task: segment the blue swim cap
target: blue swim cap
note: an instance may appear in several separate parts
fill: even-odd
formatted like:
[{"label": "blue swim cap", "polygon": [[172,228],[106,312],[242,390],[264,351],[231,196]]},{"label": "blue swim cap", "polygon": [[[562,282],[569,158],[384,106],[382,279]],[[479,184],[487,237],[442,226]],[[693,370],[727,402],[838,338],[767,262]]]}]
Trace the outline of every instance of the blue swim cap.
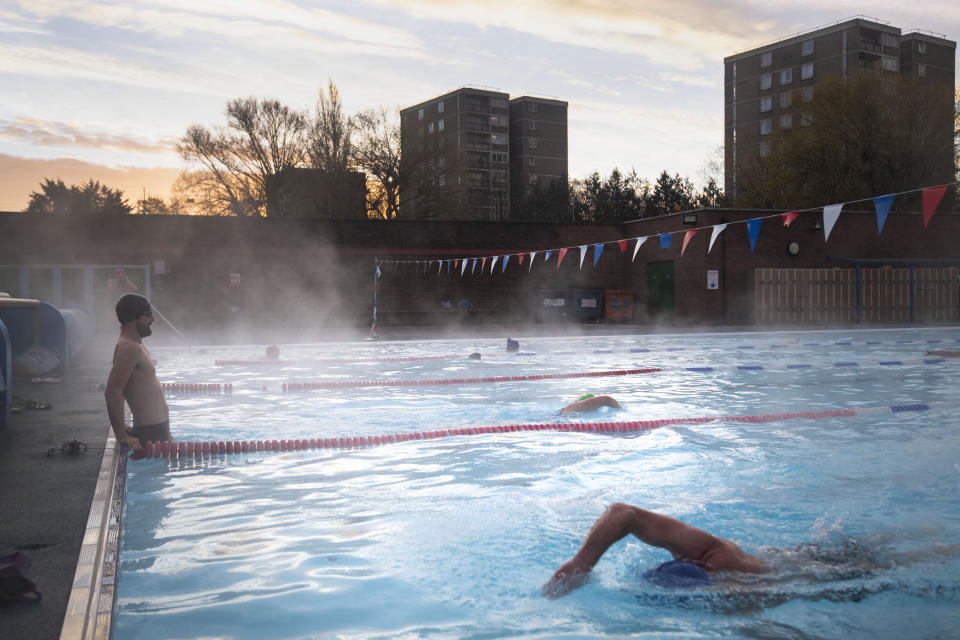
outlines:
[{"label": "blue swim cap", "polygon": [[709,573],[702,568],[686,560],[678,559],[663,563],[654,569],[646,572],[643,577],[650,582],[660,587],[673,588],[694,588],[708,586],[710,582]]}]

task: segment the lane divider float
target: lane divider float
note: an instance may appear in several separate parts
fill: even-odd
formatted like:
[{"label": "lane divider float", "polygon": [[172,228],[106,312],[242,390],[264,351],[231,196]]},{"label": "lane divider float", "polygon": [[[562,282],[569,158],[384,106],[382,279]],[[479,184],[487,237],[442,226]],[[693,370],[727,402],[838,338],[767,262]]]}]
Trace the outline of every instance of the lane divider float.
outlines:
[{"label": "lane divider float", "polygon": [[[318,364],[341,363],[386,362],[410,362],[462,358],[467,359],[468,355],[449,355],[415,356],[336,358],[301,359],[287,360],[265,359],[246,360],[238,359],[221,359],[215,360],[215,366],[288,366]],[[502,354],[484,353],[483,358]]]},{"label": "lane divider float", "polygon": [[916,403],[857,409],[839,409],[752,415],[685,417],[616,422],[583,422],[504,425],[447,429],[390,434],[385,435],[275,440],[146,442],[144,456],[152,458],[186,458],[222,454],[236,454],[256,452],[281,452],[322,449],[352,449],[415,441],[459,436],[543,431],[581,433],[633,433],[651,430],[672,425],[723,422],[748,423],[764,423],[797,419],[816,419],[888,413],[895,414],[930,411],[934,407],[957,406],[958,402],[928,404]]},{"label": "lane divider float", "polygon": [[211,394],[218,394],[220,393],[229,394],[233,392],[233,383],[161,383],[162,390],[167,393],[188,393]]},{"label": "lane divider float", "polygon": [[660,372],[661,368],[641,368],[621,370],[551,374],[545,374],[522,376],[505,376],[474,378],[455,378],[411,380],[383,380],[324,382],[289,382],[282,385],[283,392],[288,392],[321,389],[367,387],[447,385],[523,381],[532,381],[543,380],[634,375]]}]

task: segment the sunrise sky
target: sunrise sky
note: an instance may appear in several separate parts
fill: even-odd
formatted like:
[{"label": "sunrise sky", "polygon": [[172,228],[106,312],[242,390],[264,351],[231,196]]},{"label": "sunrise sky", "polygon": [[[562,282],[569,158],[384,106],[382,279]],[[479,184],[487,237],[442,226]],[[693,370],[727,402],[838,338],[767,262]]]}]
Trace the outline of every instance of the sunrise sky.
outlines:
[{"label": "sunrise sky", "polygon": [[189,124],[221,125],[226,101],[241,96],[271,97],[298,109],[311,106],[329,77],[339,86],[348,113],[379,106],[407,106],[465,85],[490,87],[510,93],[556,97],[569,102],[569,171],[575,179],[596,170],[605,175],[616,166],[653,180],[662,169],[686,175],[699,184],[705,159],[722,143],[723,58],[736,52],[863,13],[907,31],[917,28],[960,39],[960,4],[954,0],[914,2],[781,1],[651,0],[487,0],[480,2],[449,0],[361,0],[310,2],[303,0],[0,0],[0,211],[21,210],[43,177],[60,177],[69,184],[93,178],[124,191],[131,203],[145,193],[168,198],[173,180],[184,165],[174,146]]}]

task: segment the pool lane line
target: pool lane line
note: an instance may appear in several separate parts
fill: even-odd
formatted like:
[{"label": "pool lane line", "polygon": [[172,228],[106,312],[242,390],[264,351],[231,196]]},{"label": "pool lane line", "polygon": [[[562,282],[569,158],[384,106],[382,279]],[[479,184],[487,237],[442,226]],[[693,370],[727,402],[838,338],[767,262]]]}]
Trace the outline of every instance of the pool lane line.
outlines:
[{"label": "pool lane line", "polygon": [[918,364],[932,365],[947,362],[943,357],[917,360],[894,360],[864,363],[848,361],[823,364],[807,364],[761,365],[749,364],[674,368],[662,367],[606,371],[557,374],[546,374],[527,376],[513,376],[411,380],[385,380],[322,382],[283,382],[282,389],[283,393],[323,389],[395,386],[410,386],[470,384],[594,377],[616,376],[677,371],[697,373],[708,373],[725,370],[752,371],[780,370],[785,371],[830,368],[858,368],[870,366],[881,366],[888,367]]},{"label": "pool lane line", "polygon": [[459,436],[544,431],[586,433],[636,433],[673,425],[711,423],[716,422],[763,423],[799,419],[816,419],[888,413],[895,414],[929,411],[933,408],[960,405],[960,403],[914,403],[868,408],[789,412],[776,414],[712,416],[667,418],[619,422],[583,422],[504,425],[436,430],[383,435],[283,440],[147,442],[145,446],[147,458],[185,458],[221,454],[236,454],[262,452],[281,452],[322,449],[350,449]]},{"label": "pool lane line", "polygon": [[231,394],[233,391],[233,383],[166,383],[161,383],[162,390],[166,393],[189,393],[212,394]]},{"label": "pool lane line", "polygon": [[[572,351],[568,350],[545,352],[545,355],[569,355],[631,353],[647,353],[693,351],[716,351],[777,349],[807,347],[824,347],[866,345],[871,346],[889,344],[902,345],[906,344],[931,345],[950,343],[951,339],[931,339],[927,340],[871,341],[852,341],[776,343],[765,346],[749,345],[737,345],[731,349],[719,346],[693,347],[632,348],[628,350],[598,349],[590,351]],[[446,355],[379,357],[329,358],[284,360],[255,359],[251,360],[235,359],[216,359],[213,366],[289,366],[330,363],[399,362],[422,361],[464,358],[468,357],[459,353]],[[514,356],[537,356],[536,352],[517,352]],[[481,354],[485,357],[489,357],[508,354],[499,352]],[[960,337],[952,342],[960,343]]]},{"label": "pool lane line", "polygon": [[[315,364],[381,362],[405,362],[439,360],[446,359],[468,358],[468,354],[451,354],[449,355],[414,356],[380,357],[328,358],[285,360],[257,359],[253,360],[225,359],[214,360],[214,366],[290,366]],[[482,353],[483,358],[500,355],[504,353]]]},{"label": "pool lane line", "polygon": [[661,368],[639,368],[633,369],[570,373],[530,375],[526,376],[504,376],[473,378],[459,378],[408,380],[380,380],[358,381],[322,382],[297,382],[283,383],[282,388],[283,392],[288,392],[323,389],[367,387],[446,385],[469,384],[560,379],[636,375],[660,372]]}]

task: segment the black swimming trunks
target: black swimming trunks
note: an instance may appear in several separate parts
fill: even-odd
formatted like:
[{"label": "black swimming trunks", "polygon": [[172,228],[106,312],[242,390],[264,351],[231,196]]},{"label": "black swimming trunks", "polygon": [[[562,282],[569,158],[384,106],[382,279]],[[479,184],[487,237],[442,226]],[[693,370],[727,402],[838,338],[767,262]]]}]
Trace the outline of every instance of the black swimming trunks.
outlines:
[{"label": "black swimming trunks", "polygon": [[151,425],[142,425],[133,427],[133,435],[144,445],[148,442],[153,442],[174,441],[169,430],[169,420],[160,423]]}]

